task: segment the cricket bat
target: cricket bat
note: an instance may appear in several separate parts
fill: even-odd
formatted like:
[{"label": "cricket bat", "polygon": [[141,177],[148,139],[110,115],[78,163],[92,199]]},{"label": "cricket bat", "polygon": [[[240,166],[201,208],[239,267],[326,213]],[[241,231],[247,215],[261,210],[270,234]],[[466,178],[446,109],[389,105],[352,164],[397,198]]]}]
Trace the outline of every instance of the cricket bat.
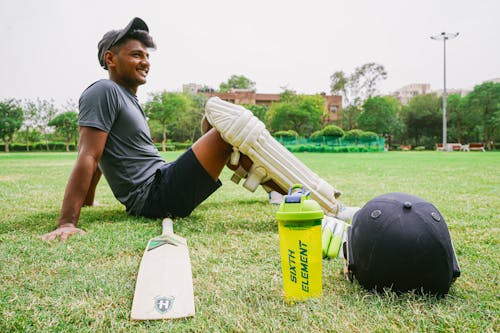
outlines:
[{"label": "cricket bat", "polygon": [[174,234],[171,219],[167,218],[162,221],[162,235],[149,240],[142,258],[137,278],[131,313],[131,320],[152,320],[180,318],[194,316],[195,312],[192,274],[188,248],[186,239]]}]

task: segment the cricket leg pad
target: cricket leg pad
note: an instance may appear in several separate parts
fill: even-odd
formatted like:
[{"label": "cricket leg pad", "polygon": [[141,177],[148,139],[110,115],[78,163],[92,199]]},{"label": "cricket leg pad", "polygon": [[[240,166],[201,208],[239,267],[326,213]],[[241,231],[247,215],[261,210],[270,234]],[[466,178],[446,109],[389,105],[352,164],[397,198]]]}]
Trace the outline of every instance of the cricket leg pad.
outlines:
[{"label": "cricket leg pad", "polygon": [[271,179],[281,188],[287,190],[292,184],[301,184],[311,192],[311,198],[318,202],[327,215],[335,216],[340,208],[337,199],[341,193],[314,173],[289,151],[271,136],[263,123],[248,110],[241,106],[226,102],[217,97],[212,97],[207,102],[205,108],[205,116],[208,122],[219,132],[223,139],[248,157],[253,162],[252,167],[249,171],[244,186],[254,192],[258,185]]}]

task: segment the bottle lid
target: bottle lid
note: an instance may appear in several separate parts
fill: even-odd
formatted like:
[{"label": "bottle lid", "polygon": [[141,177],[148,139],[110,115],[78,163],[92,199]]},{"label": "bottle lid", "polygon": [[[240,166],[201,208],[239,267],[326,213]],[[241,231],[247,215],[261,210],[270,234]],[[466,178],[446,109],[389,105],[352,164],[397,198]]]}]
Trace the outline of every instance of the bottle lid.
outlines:
[{"label": "bottle lid", "polygon": [[304,220],[304,221],[311,220],[322,219],[325,214],[318,203],[310,198],[310,192],[305,189],[301,184],[295,184],[290,187],[289,194],[285,196],[276,214],[276,218],[279,220],[297,221]]}]

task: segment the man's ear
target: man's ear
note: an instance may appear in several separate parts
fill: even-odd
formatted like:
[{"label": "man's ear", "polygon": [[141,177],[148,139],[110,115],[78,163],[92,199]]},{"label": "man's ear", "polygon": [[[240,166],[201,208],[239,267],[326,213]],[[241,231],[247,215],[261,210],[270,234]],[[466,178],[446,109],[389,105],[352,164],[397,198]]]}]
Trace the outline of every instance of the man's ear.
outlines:
[{"label": "man's ear", "polygon": [[114,67],[114,62],[116,54],[109,50],[105,52],[104,56],[104,60],[106,64],[108,69],[111,67]]}]

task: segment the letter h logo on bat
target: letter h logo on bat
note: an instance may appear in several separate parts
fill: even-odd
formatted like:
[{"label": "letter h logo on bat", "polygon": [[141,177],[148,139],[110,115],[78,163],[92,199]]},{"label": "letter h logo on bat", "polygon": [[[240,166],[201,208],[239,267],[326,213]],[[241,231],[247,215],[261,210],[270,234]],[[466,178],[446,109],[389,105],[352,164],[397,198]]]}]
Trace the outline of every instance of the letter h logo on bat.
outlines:
[{"label": "letter h logo on bat", "polygon": [[169,297],[159,296],[154,299],[155,305],[155,310],[159,312],[160,314],[164,314],[171,310],[172,306],[174,302],[174,297]]}]

